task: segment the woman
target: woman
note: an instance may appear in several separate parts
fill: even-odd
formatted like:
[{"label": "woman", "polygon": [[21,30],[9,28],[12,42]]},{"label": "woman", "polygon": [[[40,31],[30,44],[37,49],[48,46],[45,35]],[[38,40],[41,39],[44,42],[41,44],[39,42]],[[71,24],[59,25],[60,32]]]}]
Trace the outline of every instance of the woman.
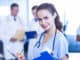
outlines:
[{"label": "woman", "polygon": [[44,3],[40,5],[37,10],[37,15],[40,26],[44,29],[44,31],[40,37],[39,41],[35,44],[34,50],[33,57],[37,57],[39,54],[40,56],[40,54],[42,51],[43,50],[47,47],[48,48],[53,52],[50,53],[53,53],[53,57],[60,60],[64,60],[67,59],[68,53],[68,45],[67,41],[63,35],[60,31],[61,31],[62,26],[59,20],[59,16],[55,8],[52,4],[46,3]]},{"label": "woman", "polygon": [[31,60],[31,58],[33,59],[37,57],[39,57],[43,50],[47,49],[47,52],[51,53],[52,57],[53,57],[59,60],[67,60],[68,52],[68,45],[67,41],[61,32],[62,25],[61,24],[59,20],[59,16],[55,8],[52,4],[46,3],[44,3],[40,5],[37,10],[37,15],[40,26],[44,29],[44,31],[40,36],[39,41],[35,43],[37,44],[34,45],[33,54],[33,58],[32,56],[29,60]]}]

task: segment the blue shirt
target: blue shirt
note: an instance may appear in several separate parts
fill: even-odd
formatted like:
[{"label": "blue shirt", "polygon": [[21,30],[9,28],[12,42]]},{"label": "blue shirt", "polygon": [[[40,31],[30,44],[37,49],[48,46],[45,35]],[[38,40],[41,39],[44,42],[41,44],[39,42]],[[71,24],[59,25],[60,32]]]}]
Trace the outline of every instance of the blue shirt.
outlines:
[{"label": "blue shirt", "polygon": [[43,36],[40,41],[40,45],[39,49],[36,45],[33,49],[33,57],[31,58],[34,58],[39,57],[41,53],[45,50],[49,52],[49,53],[53,52],[53,57],[57,59],[61,59],[62,58],[67,54],[68,54],[68,45],[67,41],[64,36],[61,32],[57,32],[55,40],[54,50],[52,51],[53,44],[54,34],[48,41],[48,42],[43,45],[42,43],[44,36]]}]

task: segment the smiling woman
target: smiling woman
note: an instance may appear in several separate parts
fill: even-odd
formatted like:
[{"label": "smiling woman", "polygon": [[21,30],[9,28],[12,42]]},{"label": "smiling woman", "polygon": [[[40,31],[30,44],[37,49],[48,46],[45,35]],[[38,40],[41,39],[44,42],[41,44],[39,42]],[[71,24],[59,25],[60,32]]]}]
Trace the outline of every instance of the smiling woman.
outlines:
[{"label": "smiling woman", "polygon": [[37,16],[40,26],[44,29],[44,33],[43,31],[41,35],[38,36],[40,37],[38,41],[38,43],[37,41],[33,48],[33,52],[34,50],[33,55],[30,59],[32,58],[33,59],[38,57],[42,55],[40,54],[43,53],[45,51],[47,51],[49,54],[50,55],[54,58],[57,59],[66,60],[68,56],[68,44],[66,39],[62,33],[61,30],[62,26],[59,20],[59,16],[54,6],[55,5],[53,5],[50,3],[44,3],[40,5],[39,6],[37,9]]},{"label": "smiling woman", "polygon": [[[49,7],[47,4],[44,4],[44,5],[37,9],[37,16],[40,17],[38,16],[42,17],[37,19],[39,20],[41,26],[44,28],[46,28],[48,24],[51,25],[51,22],[53,22],[52,25],[54,24],[55,25],[57,29],[61,31],[62,27],[62,25],[59,19],[60,19],[58,14],[54,6],[50,5]],[[50,19],[51,21],[49,21]],[[47,24],[45,24],[46,22]],[[39,12],[38,13],[38,11],[39,11]],[[47,12],[47,13],[46,14],[46,12]],[[41,15],[41,13],[42,13],[42,14]],[[54,19],[54,20],[53,21],[53,19]],[[48,22],[49,22],[50,23],[48,23]],[[43,23],[43,24],[42,25],[42,23]]]}]

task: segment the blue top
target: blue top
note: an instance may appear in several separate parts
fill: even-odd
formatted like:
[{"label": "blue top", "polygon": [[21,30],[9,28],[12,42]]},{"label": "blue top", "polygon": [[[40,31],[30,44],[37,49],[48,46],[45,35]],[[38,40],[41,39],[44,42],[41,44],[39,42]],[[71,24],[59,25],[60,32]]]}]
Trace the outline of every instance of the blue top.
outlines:
[{"label": "blue top", "polygon": [[52,51],[53,44],[54,36],[54,34],[48,41],[48,42],[43,45],[42,43],[44,36],[44,34],[42,37],[40,41],[40,47],[38,49],[37,45],[34,47],[33,52],[33,58],[39,57],[42,52],[45,51],[49,52],[49,53],[53,52],[53,55],[54,58],[59,59],[63,58],[67,53],[68,55],[68,45],[67,41],[62,33],[60,31],[56,33],[55,43],[54,48],[54,50]]}]

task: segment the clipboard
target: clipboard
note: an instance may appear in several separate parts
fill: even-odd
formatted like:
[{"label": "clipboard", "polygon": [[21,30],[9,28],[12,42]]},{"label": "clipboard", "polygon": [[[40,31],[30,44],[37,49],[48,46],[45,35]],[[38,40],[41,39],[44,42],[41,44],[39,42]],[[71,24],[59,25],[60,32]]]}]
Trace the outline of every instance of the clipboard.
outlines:
[{"label": "clipboard", "polygon": [[37,32],[35,31],[27,31],[29,32],[25,32],[25,34],[28,40],[29,39],[33,39],[37,37]]},{"label": "clipboard", "polygon": [[25,35],[25,31],[22,29],[18,29],[20,30],[17,30],[14,36],[14,38],[18,39],[16,40],[18,41],[22,41],[23,40]]},{"label": "clipboard", "polygon": [[46,51],[44,52],[42,52],[40,57],[35,58],[32,60],[59,60],[55,58]]}]

